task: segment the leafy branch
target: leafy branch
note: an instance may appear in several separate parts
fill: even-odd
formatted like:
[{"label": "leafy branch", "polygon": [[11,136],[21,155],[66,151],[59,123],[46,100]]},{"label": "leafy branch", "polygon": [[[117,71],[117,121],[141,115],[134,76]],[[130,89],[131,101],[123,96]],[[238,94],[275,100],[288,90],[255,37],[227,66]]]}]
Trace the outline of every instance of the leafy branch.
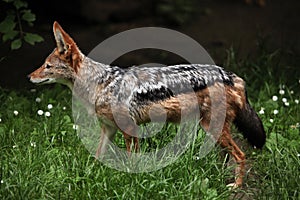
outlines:
[{"label": "leafy branch", "polygon": [[43,38],[39,35],[34,33],[24,32],[22,23],[26,23],[29,26],[33,26],[33,22],[36,20],[36,16],[32,13],[30,9],[28,9],[28,4],[26,1],[20,0],[1,0],[8,4],[12,5],[12,8],[7,11],[5,19],[1,22],[0,23],[0,32],[2,35],[2,39],[3,43],[9,41],[11,41],[11,49],[14,50],[19,49],[22,45],[23,41],[24,41],[32,45],[33,45],[38,42],[42,42]]}]

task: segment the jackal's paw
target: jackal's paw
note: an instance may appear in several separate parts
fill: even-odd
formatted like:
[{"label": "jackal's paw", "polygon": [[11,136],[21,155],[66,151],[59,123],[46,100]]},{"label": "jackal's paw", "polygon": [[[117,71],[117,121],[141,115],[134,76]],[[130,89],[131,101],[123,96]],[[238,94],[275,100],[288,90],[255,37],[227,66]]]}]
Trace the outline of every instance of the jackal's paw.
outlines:
[{"label": "jackal's paw", "polygon": [[240,186],[235,183],[231,183],[226,185],[230,190],[232,190],[236,189]]}]

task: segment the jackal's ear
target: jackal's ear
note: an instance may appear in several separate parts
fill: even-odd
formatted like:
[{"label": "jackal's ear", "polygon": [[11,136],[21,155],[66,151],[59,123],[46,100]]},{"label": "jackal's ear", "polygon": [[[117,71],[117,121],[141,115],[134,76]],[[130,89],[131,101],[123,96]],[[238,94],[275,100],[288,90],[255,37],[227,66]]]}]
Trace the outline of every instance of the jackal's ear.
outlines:
[{"label": "jackal's ear", "polygon": [[75,72],[77,72],[80,66],[80,64],[82,60],[82,56],[80,51],[73,39],[67,34],[57,22],[54,22],[53,27],[54,34],[57,45],[57,49],[58,53],[62,56],[62,58],[69,62],[70,66],[74,68]]},{"label": "jackal's ear", "polygon": [[[58,52],[61,54],[63,54],[72,53],[67,51],[73,50],[78,50],[76,45],[74,41],[62,28],[59,24],[59,23],[55,21],[53,25],[53,30],[55,38],[57,45]],[[75,49],[74,48],[75,46]]]}]

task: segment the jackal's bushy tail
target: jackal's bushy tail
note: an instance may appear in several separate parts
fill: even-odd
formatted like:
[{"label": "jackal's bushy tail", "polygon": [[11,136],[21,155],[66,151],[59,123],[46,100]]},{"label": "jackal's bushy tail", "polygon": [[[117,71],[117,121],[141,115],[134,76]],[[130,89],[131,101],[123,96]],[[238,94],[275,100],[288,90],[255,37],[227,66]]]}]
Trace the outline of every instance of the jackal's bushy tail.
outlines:
[{"label": "jackal's bushy tail", "polygon": [[238,112],[235,121],[234,119],[234,124],[235,124],[239,131],[241,131],[244,136],[249,142],[249,143],[257,148],[262,148],[266,141],[266,134],[264,130],[262,122],[255,111],[250,105],[248,101],[249,100],[246,100],[246,104],[244,108]]}]

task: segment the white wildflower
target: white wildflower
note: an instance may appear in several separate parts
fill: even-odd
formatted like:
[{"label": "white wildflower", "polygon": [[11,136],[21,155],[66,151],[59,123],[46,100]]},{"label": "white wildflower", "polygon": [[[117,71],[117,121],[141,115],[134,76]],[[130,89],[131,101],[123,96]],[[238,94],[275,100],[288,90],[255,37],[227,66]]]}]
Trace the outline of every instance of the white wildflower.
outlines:
[{"label": "white wildflower", "polygon": [[45,111],[45,116],[48,117],[52,116],[51,115],[51,113],[47,111],[46,113]]},{"label": "white wildflower", "polygon": [[38,97],[34,100],[38,103],[40,103],[41,102],[41,98]]},{"label": "white wildflower", "polygon": [[48,104],[47,108],[50,109],[54,108],[53,107],[53,105],[52,104]]},{"label": "white wildflower", "polygon": [[275,109],[273,112],[275,116],[276,115],[280,112],[279,111]]},{"label": "white wildflower", "polygon": [[14,149],[18,147],[17,145],[13,145],[12,148]]},{"label": "white wildflower", "polygon": [[38,109],[37,114],[41,116],[42,114],[43,116],[44,112],[43,110],[39,110]]},{"label": "white wildflower", "polygon": [[264,108],[262,106],[259,112],[260,115],[261,113],[261,115],[265,113],[264,110]]},{"label": "white wildflower", "polygon": [[199,156],[195,156],[195,160],[200,160],[200,157]]},{"label": "white wildflower", "polygon": [[282,102],[286,103],[287,102],[287,98],[282,98]]},{"label": "white wildflower", "polygon": [[279,94],[284,95],[285,93],[286,92],[282,89],[280,89],[279,92]]},{"label": "white wildflower", "polygon": [[275,101],[279,100],[278,99],[278,97],[274,95],[273,97],[272,95],[272,100]]},{"label": "white wildflower", "polygon": [[36,143],[34,142],[30,142],[31,147],[36,147]]},{"label": "white wildflower", "polygon": [[298,104],[299,104],[299,100],[297,99],[295,99],[295,103]]},{"label": "white wildflower", "polygon": [[294,94],[294,91],[292,90],[291,89],[290,94]]},{"label": "white wildflower", "polygon": [[19,113],[17,110],[14,110],[13,112],[16,117]]},{"label": "white wildflower", "polygon": [[2,184],[5,182],[2,180],[0,182]]},{"label": "white wildflower", "polygon": [[33,88],[29,91],[33,93],[37,91],[35,90],[37,89]]},{"label": "white wildflower", "polygon": [[268,120],[272,123],[274,122],[274,119],[272,119]]},{"label": "white wildflower", "polygon": [[0,122],[2,122],[2,119],[0,117]]},{"label": "white wildflower", "polygon": [[66,110],[66,107],[65,106],[61,109]]},{"label": "white wildflower", "polygon": [[285,106],[289,106],[289,102],[285,102],[284,104]]},{"label": "white wildflower", "polygon": [[73,128],[74,130],[78,130],[79,126],[75,124],[73,124]]}]

